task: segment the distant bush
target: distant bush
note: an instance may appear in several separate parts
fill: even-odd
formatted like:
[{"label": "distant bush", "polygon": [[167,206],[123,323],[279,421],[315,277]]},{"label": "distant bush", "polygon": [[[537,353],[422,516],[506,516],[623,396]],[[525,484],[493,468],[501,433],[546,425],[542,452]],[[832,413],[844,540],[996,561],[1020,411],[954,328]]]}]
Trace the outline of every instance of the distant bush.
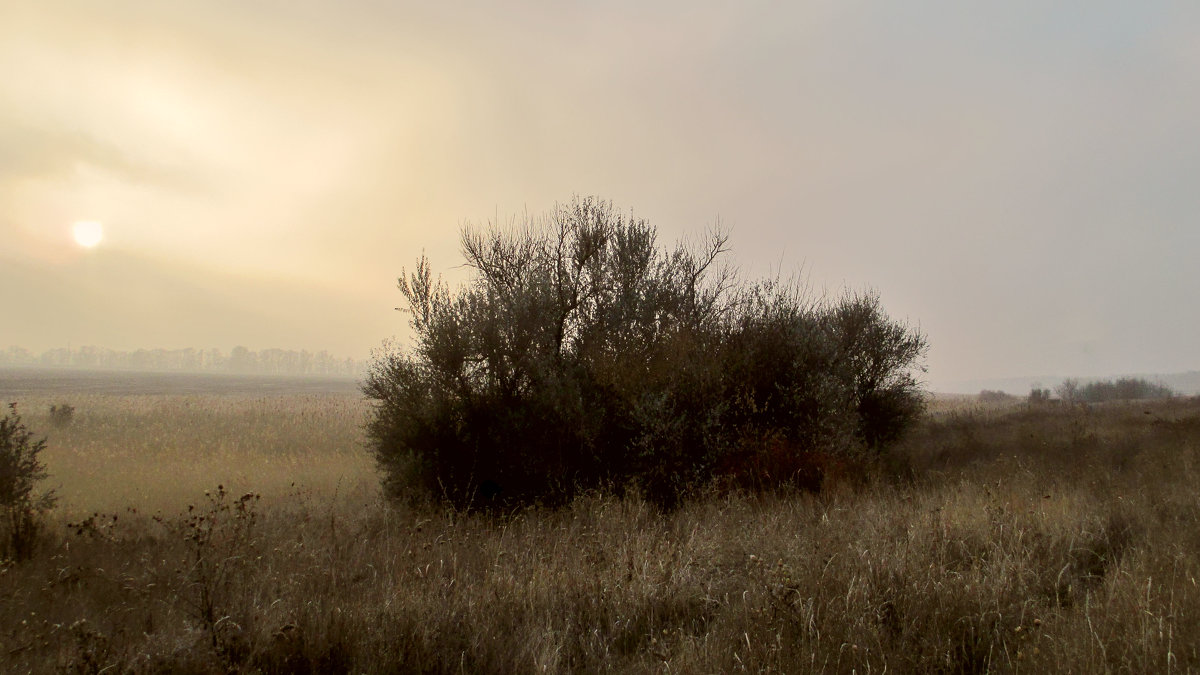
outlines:
[{"label": "distant bush", "polygon": [[8,414],[0,420],[0,559],[24,560],[31,555],[40,530],[40,514],[53,506],[56,499],[51,489],[35,496],[33,489],[36,482],[46,479],[47,473],[38,456],[45,447],[45,440],[34,440],[33,434],[26,428],[17,412],[16,403],[10,403]]},{"label": "distant bush", "polygon": [[997,403],[1013,401],[1016,397],[1003,391],[997,390],[991,390],[983,389],[978,395],[978,401],[985,403]]},{"label": "distant bush", "polygon": [[58,428],[63,428],[71,425],[74,419],[75,408],[69,404],[64,403],[57,405],[51,405],[49,418],[52,425]]},{"label": "distant bush", "polygon": [[1090,403],[1119,400],[1130,400],[1170,398],[1175,395],[1174,391],[1167,386],[1153,383],[1141,378],[1121,378],[1115,381],[1103,381],[1091,382],[1080,386],[1076,384],[1073,392],[1074,400]]},{"label": "distant bush", "polygon": [[1061,400],[1067,403],[1073,403],[1080,402],[1080,384],[1078,380],[1073,378],[1067,378],[1059,386],[1055,388],[1055,392]]},{"label": "distant bush", "polygon": [[1047,388],[1042,388],[1036,386],[1032,388],[1027,401],[1031,404],[1044,404],[1050,402],[1051,398],[1051,390]]},{"label": "distant bush", "polygon": [[377,405],[368,429],[372,449],[385,474],[385,485],[395,495],[415,481],[455,504],[561,502],[583,488],[636,486],[650,498],[668,505],[684,492],[717,479],[748,485],[814,484],[828,461],[814,461],[815,453],[841,455],[863,449],[882,450],[919,416],[924,401],[913,373],[927,346],[921,333],[886,317],[875,294],[849,294],[831,302],[813,302],[797,286],[773,281],[744,284],[722,263],[727,237],[714,232],[697,248],[660,249],[647,222],[618,215],[610,204],[588,198],[557,207],[545,220],[514,229],[464,229],[461,249],[475,277],[455,293],[433,278],[427,258],[399,281],[416,340],[410,349],[388,349],[375,358],[362,389]]}]

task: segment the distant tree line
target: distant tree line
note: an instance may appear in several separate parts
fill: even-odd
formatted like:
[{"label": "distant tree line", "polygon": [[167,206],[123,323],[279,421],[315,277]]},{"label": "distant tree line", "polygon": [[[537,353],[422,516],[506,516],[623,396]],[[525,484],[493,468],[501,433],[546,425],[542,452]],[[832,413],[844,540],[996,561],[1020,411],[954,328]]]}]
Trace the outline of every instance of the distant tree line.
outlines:
[{"label": "distant tree line", "polygon": [[1068,379],[1055,388],[1055,392],[1063,401],[1070,402],[1093,403],[1118,400],[1133,400],[1170,398],[1176,394],[1171,388],[1161,384],[1154,383],[1142,378],[1121,378],[1116,380],[1094,381],[1082,384],[1076,379]]},{"label": "distant tree line", "polygon": [[350,358],[337,358],[327,351],[287,350],[274,348],[255,351],[237,345],[228,354],[219,349],[142,349],[123,351],[84,345],[76,349],[56,348],[37,354],[21,347],[13,346],[0,351],[0,366],[31,366],[150,371],[215,372],[247,374],[310,375],[323,376],[359,376],[365,365]]},{"label": "distant tree line", "polygon": [[[1114,380],[1099,380],[1082,383],[1079,379],[1069,378],[1053,389],[1036,384],[1032,388],[1027,398],[1028,403],[1043,404],[1060,401],[1066,403],[1097,403],[1109,401],[1158,399],[1175,397],[1179,393],[1168,386],[1137,377],[1127,377]],[[1017,397],[1003,391],[983,389],[978,395],[978,401],[986,403],[999,403],[1016,401]]]}]

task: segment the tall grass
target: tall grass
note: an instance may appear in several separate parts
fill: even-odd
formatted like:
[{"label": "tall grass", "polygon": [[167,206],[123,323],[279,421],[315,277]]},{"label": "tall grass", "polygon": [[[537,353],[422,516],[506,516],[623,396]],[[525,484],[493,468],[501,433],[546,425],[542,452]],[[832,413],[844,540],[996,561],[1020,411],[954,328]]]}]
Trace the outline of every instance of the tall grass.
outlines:
[{"label": "tall grass", "polygon": [[[1200,402],[1175,400],[1146,407],[1120,406],[950,413],[928,420],[894,463],[862,481],[831,485],[818,495],[710,494],[667,514],[638,498],[585,494],[564,508],[479,516],[426,505],[387,505],[357,447],[362,404],[354,400],[213,398],[78,400],[75,426],[52,435],[46,461],[76,513],[57,516],[55,535],[32,562],[5,566],[0,576],[0,670],[7,672],[522,672],[1188,672],[1200,669]],[[120,483],[116,498],[84,478],[62,479],[63,474]],[[313,479],[291,487],[291,474],[306,470]],[[84,505],[108,509],[81,519]]]},{"label": "tall grass", "polygon": [[61,510],[68,515],[117,510],[133,505],[146,512],[179,510],[216,485],[273,496],[284,495],[297,485],[324,493],[341,484],[376,483],[373,465],[364,452],[362,430],[370,405],[354,393],[256,396],[243,394],[177,395],[92,394],[69,397],[76,411],[71,425],[60,428],[51,424],[49,408],[65,397],[58,393],[51,396],[31,396],[18,399],[28,425],[49,437],[43,457],[52,474],[50,482],[63,496]]}]

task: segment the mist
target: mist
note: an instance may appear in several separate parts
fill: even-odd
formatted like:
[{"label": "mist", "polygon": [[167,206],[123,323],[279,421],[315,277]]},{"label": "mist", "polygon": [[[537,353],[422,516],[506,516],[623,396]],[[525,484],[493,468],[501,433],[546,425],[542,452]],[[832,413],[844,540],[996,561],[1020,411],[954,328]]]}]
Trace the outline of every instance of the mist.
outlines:
[{"label": "mist", "polygon": [[[424,252],[448,279],[461,279],[460,226],[540,213],[576,195],[598,195],[654,223],[665,243],[727,225],[734,258],[748,276],[802,274],[818,292],[875,288],[892,315],[919,325],[930,340],[927,381],[935,389],[988,378],[1175,372],[1196,369],[1197,304],[1200,196],[1188,180],[1200,172],[1200,39],[1200,10],[1176,2],[1090,3],[1087,7],[1018,2],[983,9],[941,2],[722,6],[685,3],[545,6],[526,2],[429,8],[411,3],[278,4],[51,1],[9,8],[0,31],[0,199],[0,345],[40,350],[72,343],[115,348],[210,346],[323,350],[363,359],[387,338],[408,338],[394,280]],[[69,234],[79,219],[103,222],[106,239],[82,251]]]}]

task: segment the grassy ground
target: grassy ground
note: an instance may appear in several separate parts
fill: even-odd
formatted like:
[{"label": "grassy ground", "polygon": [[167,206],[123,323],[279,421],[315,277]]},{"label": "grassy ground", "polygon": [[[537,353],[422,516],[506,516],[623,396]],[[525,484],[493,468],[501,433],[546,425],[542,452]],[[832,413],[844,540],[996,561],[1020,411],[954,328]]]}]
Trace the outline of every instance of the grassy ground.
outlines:
[{"label": "grassy ground", "polygon": [[244,394],[220,395],[127,395],[93,394],[69,397],[76,410],[74,422],[62,430],[51,426],[47,410],[63,396],[26,397],[19,404],[26,425],[49,437],[43,460],[52,474],[49,484],[61,495],[60,513],[68,517],[135,506],[144,512],[176,512],[220,484],[234,491],[254,491],[272,499],[284,496],[298,486],[323,495],[377,481],[372,462],[364,452],[362,428],[370,407],[358,393],[257,396]]},{"label": "grassy ground", "polygon": [[62,396],[22,397],[27,424],[51,436],[44,458],[64,499],[36,559],[0,567],[0,672],[75,672],[740,672],[1192,672],[1200,666],[1200,402],[1002,410],[963,404],[939,409],[895,455],[863,481],[833,485],[819,495],[712,495],[665,514],[634,498],[582,497],[564,509],[488,516],[382,503],[371,464],[362,454],[360,425],[369,409],[353,394],[74,397],[78,419],[69,429],[50,430],[43,410]]}]

